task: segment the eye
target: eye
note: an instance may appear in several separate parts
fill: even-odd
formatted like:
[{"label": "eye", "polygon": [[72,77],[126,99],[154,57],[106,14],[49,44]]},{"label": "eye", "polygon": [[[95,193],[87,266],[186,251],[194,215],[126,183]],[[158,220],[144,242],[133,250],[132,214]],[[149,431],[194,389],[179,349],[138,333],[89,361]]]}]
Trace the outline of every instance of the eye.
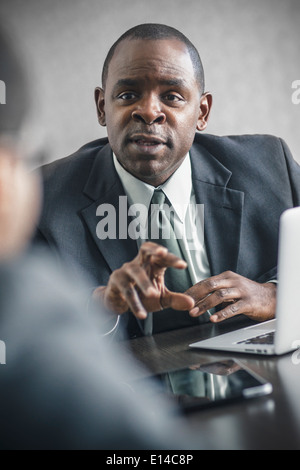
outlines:
[{"label": "eye", "polygon": [[177,93],[166,93],[168,94],[164,95],[164,100],[175,104],[175,103],[179,103],[184,101],[183,97]]},{"label": "eye", "polygon": [[136,97],[137,96],[136,93],[132,92],[124,92],[120,94],[117,97],[117,99],[124,100],[122,101],[127,101],[134,100]]}]

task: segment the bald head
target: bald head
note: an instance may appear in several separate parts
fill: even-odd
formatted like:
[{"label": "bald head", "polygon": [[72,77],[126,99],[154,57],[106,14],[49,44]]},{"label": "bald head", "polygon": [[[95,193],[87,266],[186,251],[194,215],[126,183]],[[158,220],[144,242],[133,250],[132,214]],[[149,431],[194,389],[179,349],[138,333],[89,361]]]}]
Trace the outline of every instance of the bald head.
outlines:
[{"label": "bald head", "polygon": [[199,87],[200,92],[203,93],[205,86],[204,72],[202,63],[198,51],[188,38],[182,33],[176,29],[167,25],[150,23],[146,23],[134,27],[127,31],[113,44],[108,53],[103,66],[102,75],[102,85],[105,89],[108,73],[109,65],[117,47],[122,41],[129,40],[141,39],[146,41],[151,40],[176,39],[183,43],[186,47],[190,56],[193,66],[195,77]]}]

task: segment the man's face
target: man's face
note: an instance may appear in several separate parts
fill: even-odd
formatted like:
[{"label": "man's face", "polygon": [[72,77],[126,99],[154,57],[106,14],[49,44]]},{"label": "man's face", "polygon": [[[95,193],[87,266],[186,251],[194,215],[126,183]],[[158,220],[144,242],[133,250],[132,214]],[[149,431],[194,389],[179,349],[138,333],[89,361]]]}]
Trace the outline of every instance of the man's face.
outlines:
[{"label": "man's face", "polygon": [[203,130],[206,126],[211,100],[210,94],[202,95],[195,77],[192,61],[185,45],[176,39],[155,40],[126,39],[118,45],[109,66],[105,90],[96,89],[96,100],[100,125],[106,125],[109,141],[113,151],[123,167],[137,178],[154,186],[158,186],[168,179],[179,166],[192,145],[196,129]]}]

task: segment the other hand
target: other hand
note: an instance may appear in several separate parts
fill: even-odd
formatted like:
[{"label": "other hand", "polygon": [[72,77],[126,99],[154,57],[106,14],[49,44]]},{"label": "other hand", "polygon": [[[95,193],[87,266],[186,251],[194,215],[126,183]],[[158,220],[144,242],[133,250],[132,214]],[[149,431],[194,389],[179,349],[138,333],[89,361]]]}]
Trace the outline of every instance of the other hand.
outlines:
[{"label": "other hand", "polygon": [[248,279],[231,271],[227,271],[219,275],[211,277],[196,284],[185,292],[194,299],[195,305],[189,312],[192,317],[197,317],[214,307],[224,304],[224,308],[214,314],[209,318],[213,322],[219,322],[237,315],[243,314],[256,321],[265,321],[275,318],[276,302],[276,284],[272,283],[261,284]]}]

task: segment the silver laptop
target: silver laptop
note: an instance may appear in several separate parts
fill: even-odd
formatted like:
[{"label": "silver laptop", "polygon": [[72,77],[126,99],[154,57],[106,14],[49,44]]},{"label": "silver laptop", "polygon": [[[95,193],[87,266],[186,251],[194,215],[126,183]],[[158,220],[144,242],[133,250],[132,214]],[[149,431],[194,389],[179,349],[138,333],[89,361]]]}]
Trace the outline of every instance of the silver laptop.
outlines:
[{"label": "silver laptop", "polygon": [[277,301],[276,312],[276,319],[258,324],[190,344],[190,347],[205,349],[239,352],[270,355],[280,355],[291,351],[300,348],[300,304],[299,300],[300,284],[300,207],[286,210],[282,215],[280,221],[279,244],[278,271]]}]

